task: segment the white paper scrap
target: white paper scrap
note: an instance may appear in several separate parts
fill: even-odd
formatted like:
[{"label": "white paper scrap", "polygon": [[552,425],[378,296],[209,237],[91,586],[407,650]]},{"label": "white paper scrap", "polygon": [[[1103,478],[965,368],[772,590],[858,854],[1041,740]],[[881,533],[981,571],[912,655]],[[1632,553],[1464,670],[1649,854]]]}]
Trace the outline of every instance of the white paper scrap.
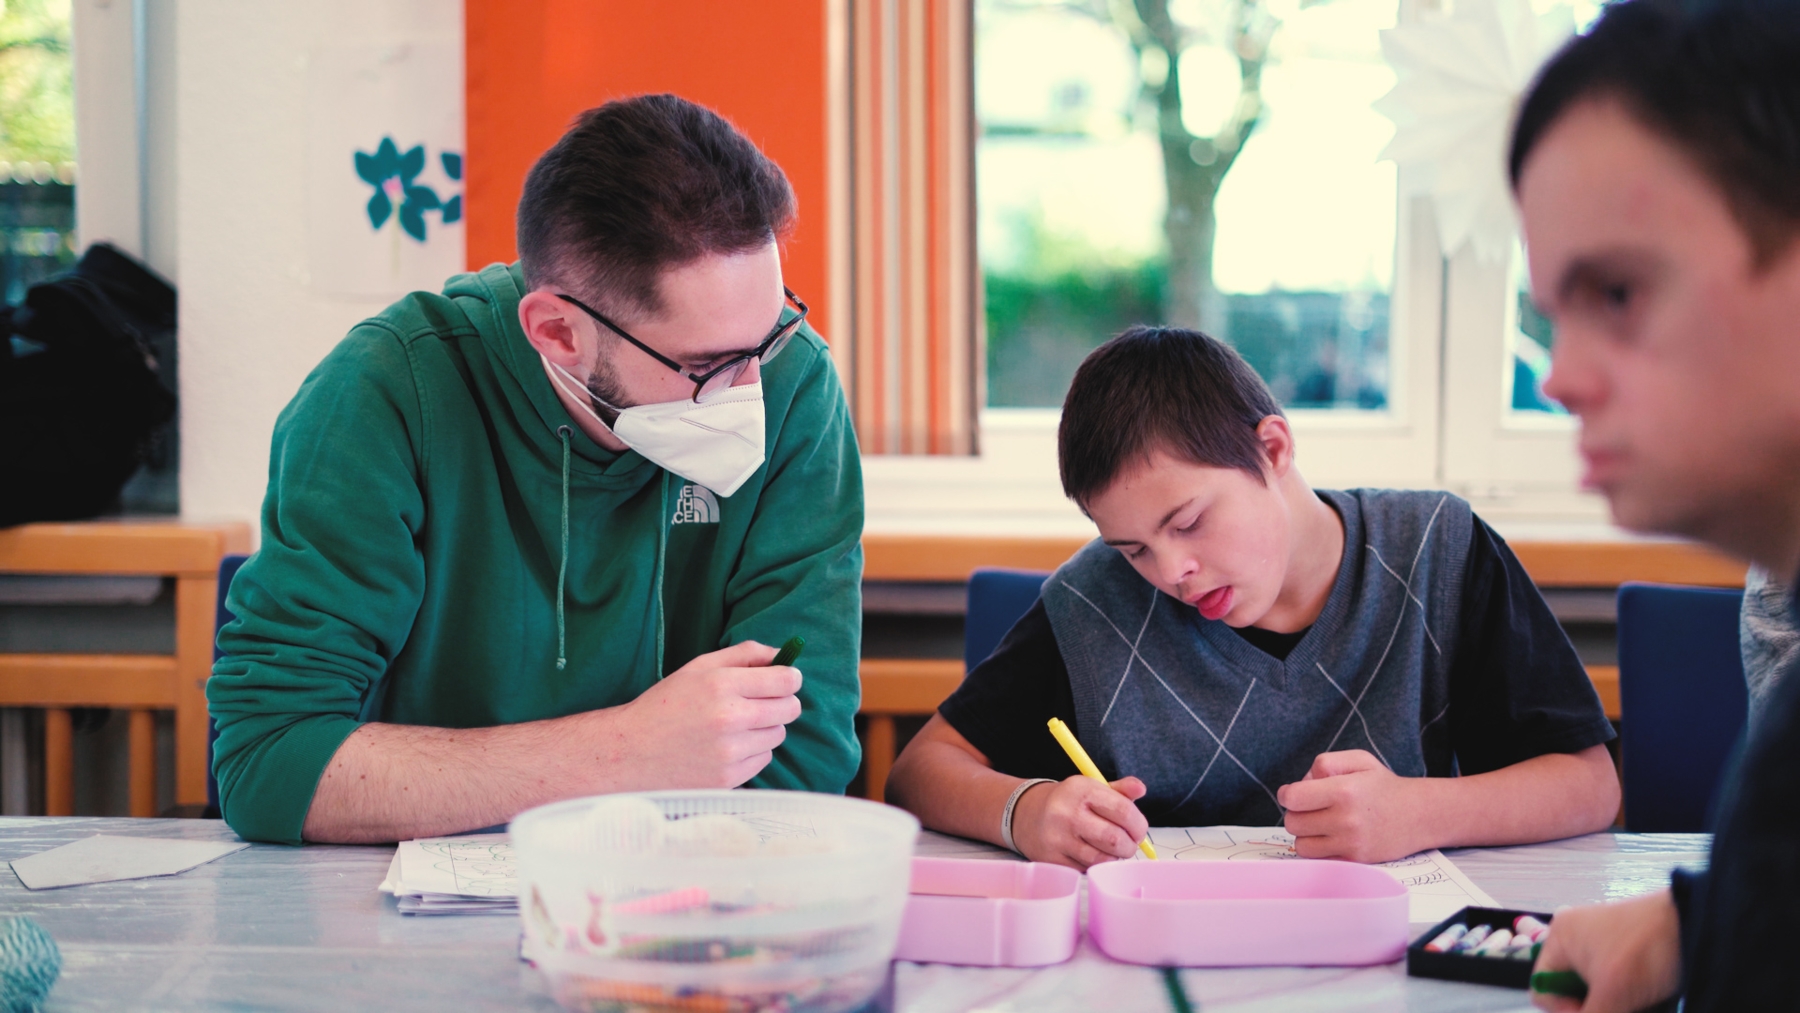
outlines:
[{"label": "white paper scrap", "polygon": [[96,835],[12,861],[10,865],[23,884],[32,890],[178,874],[248,847],[244,842],[223,842]]},{"label": "white paper scrap", "polygon": [[[1191,861],[1228,860],[1303,860],[1295,853],[1293,836],[1279,827],[1216,826],[1183,828],[1151,828],[1149,836],[1162,860]],[[1439,922],[1466,906],[1498,907],[1494,899],[1470,880],[1443,852],[1433,849],[1400,859],[1376,864],[1409,889],[1409,922]]]}]

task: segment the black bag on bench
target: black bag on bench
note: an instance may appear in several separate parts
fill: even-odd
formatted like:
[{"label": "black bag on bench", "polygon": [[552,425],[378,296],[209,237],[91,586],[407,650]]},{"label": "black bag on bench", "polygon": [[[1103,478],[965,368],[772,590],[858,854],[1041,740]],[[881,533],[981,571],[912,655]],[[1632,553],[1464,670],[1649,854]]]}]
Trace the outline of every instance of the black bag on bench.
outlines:
[{"label": "black bag on bench", "polygon": [[0,309],[0,464],[0,528],[32,521],[88,519],[117,509],[121,490],[143,461],[154,432],[175,415],[176,397],[160,379],[148,335],[173,329],[177,318],[175,289],[133,259],[107,244],[94,244],[71,272],[29,288],[22,305]]}]

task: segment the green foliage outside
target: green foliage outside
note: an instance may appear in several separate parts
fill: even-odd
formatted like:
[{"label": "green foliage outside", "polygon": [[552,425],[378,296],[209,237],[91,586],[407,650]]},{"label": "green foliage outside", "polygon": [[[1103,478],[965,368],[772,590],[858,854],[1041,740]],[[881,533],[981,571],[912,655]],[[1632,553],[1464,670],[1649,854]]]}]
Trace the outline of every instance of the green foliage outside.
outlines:
[{"label": "green foliage outside", "polygon": [[1048,234],[1035,222],[1021,222],[1018,248],[1025,251],[1025,260],[1004,269],[989,268],[984,274],[989,405],[1005,407],[1059,407],[1075,369],[1088,352],[1113,335],[1134,324],[1160,322],[1168,267],[1161,258],[1139,261],[1109,257],[1078,238]]},{"label": "green foliage outside", "polygon": [[46,162],[54,165],[76,161],[71,53],[70,0],[4,0],[0,10],[0,161]]}]

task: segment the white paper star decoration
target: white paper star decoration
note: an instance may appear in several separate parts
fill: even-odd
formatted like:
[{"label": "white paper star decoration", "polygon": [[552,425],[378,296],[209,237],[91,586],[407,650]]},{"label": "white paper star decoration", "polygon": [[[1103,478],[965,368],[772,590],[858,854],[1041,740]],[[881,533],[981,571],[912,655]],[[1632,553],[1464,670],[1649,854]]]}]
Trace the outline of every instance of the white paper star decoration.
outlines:
[{"label": "white paper star decoration", "polygon": [[1395,122],[1396,133],[1380,156],[1399,164],[1404,195],[1428,195],[1433,201],[1442,249],[1451,256],[1468,244],[1483,261],[1504,262],[1513,244],[1515,217],[1505,171],[1505,154],[1516,107],[1540,66],[1574,32],[1571,8],[1562,4],[1540,17],[1528,0],[1456,0],[1454,13],[1382,31],[1382,51],[1398,77],[1397,85],[1374,104],[1375,110]]}]

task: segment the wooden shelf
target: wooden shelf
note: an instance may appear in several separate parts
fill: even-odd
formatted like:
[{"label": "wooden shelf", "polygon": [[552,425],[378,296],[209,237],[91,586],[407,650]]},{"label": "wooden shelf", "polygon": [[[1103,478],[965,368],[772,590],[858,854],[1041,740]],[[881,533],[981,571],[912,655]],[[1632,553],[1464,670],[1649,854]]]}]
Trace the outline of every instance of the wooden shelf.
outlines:
[{"label": "wooden shelf", "polygon": [[36,523],[0,530],[0,573],[32,573],[185,576],[215,576],[223,555],[249,552],[250,530],[245,522],[205,523],[143,518],[67,523]]},{"label": "wooden shelf", "polygon": [[[1668,541],[1526,541],[1509,543],[1528,573],[1542,588],[1615,587],[1630,580],[1723,587],[1742,587],[1746,563],[1691,543]],[[1019,537],[995,538],[978,536],[866,534],[863,539],[866,581],[965,582],[974,570],[985,566],[1051,571],[1085,545],[1085,539],[1066,537]]]},{"label": "wooden shelf", "polygon": [[43,708],[97,706],[128,708],[172,709],[177,705],[175,656],[146,655],[8,654],[0,654],[0,698],[8,706],[39,707]]}]

